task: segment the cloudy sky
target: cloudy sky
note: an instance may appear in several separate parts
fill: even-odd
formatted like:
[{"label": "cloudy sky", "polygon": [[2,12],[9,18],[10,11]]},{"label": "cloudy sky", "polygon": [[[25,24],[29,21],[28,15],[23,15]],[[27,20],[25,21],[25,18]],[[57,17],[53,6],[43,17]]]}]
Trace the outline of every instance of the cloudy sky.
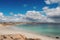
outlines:
[{"label": "cloudy sky", "polygon": [[0,22],[11,22],[9,21],[14,22],[53,22],[60,23],[59,19],[60,21],[60,0],[0,0],[0,6],[1,4],[0,9]]}]

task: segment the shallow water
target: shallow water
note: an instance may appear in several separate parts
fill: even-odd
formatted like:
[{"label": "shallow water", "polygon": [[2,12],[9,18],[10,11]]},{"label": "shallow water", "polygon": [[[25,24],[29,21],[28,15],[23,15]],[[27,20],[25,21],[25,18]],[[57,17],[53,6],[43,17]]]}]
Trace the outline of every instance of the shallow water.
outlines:
[{"label": "shallow water", "polygon": [[39,34],[50,36],[59,36],[60,38],[60,24],[24,24],[22,25],[17,25],[18,28],[21,28],[27,31],[32,32]]}]

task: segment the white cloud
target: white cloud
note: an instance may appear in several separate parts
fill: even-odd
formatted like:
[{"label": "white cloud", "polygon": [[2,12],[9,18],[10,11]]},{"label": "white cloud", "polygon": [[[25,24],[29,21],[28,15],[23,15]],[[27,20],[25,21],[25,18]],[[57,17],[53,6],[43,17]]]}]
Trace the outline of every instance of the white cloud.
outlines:
[{"label": "white cloud", "polygon": [[55,8],[52,8],[44,7],[43,10],[46,14],[48,18],[52,20],[56,23],[60,23],[60,0],[45,0],[46,5],[47,4],[51,4],[56,3],[59,5]]},{"label": "white cloud", "polygon": [[10,15],[14,15],[13,12],[10,12]]},{"label": "white cloud", "polygon": [[46,10],[49,8],[46,6],[41,9]]},{"label": "white cloud", "polygon": [[7,19],[3,17],[5,17],[1,11],[0,13],[0,21],[5,20]]},{"label": "white cloud", "polygon": [[[42,10],[46,13],[47,17],[51,19],[52,20],[54,20],[54,22],[59,23],[60,23],[60,7],[55,7],[57,8],[50,8],[52,9],[47,8]],[[45,8],[45,7],[44,6],[44,8]]]},{"label": "white cloud", "polygon": [[45,0],[45,3],[48,4],[56,3],[60,4],[60,0]]},{"label": "white cloud", "polygon": [[26,16],[30,18],[36,19],[40,19],[42,16],[40,12],[38,11],[27,11]]},{"label": "white cloud", "polygon": [[16,14],[21,17],[21,16],[24,17],[25,17],[25,15],[18,13],[20,14]]},{"label": "white cloud", "polygon": [[27,11],[26,16],[31,19],[33,19],[37,22],[53,22],[55,21],[51,19],[46,16],[42,15],[39,11]]},{"label": "white cloud", "polygon": [[4,17],[3,13],[1,11],[0,13],[0,17]]},{"label": "white cloud", "polygon": [[48,0],[45,1],[46,4],[50,4],[50,1]]},{"label": "white cloud", "polygon": [[[51,19],[46,16],[43,15],[39,12],[41,11],[27,11],[25,15],[21,14],[14,14],[14,16],[5,16],[1,18],[0,18],[4,23],[4,21],[7,22],[53,22],[55,21]],[[3,15],[2,13],[1,15]]]},{"label": "white cloud", "polygon": [[44,9],[44,13],[45,12],[47,16],[60,16],[60,7],[55,8],[49,9],[50,8]]},{"label": "white cloud", "polygon": [[1,21],[0,22],[27,22],[29,21],[24,18],[26,16],[22,14],[15,14],[12,16],[5,16],[1,18],[0,19]]},{"label": "white cloud", "polygon": [[16,14],[14,14],[14,16],[19,16]]}]

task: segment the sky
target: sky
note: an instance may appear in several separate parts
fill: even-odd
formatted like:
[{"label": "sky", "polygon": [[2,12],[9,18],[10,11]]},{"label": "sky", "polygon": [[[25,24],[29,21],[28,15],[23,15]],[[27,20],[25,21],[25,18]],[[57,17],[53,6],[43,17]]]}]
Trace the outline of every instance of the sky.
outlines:
[{"label": "sky", "polygon": [[0,0],[0,21],[6,21],[7,22],[11,21],[18,22],[16,21],[20,22],[24,21],[22,22],[34,22],[32,21],[37,22],[55,22],[53,23],[57,22],[56,23],[60,22],[59,19],[60,21],[60,0]]},{"label": "sky", "polygon": [[10,12],[12,12],[16,14],[19,13],[25,14],[27,12],[25,11],[31,10],[35,10],[39,11],[43,9],[42,8],[46,5],[43,0],[0,0],[0,6],[1,4],[0,8],[0,12],[2,12],[6,15],[9,15]]},{"label": "sky", "polygon": [[0,6],[1,4],[0,8],[0,12],[2,12],[6,15],[9,15],[10,12],[13,12],[15,14],[20,13],[25,14],[27,12],[25,11],[31,10],[42,11],[42,8],[46,6],[49,6],[50,8],[54,8],[58,5],[56,4],[47,5],[44,1],[46,0],[0,0]]}]

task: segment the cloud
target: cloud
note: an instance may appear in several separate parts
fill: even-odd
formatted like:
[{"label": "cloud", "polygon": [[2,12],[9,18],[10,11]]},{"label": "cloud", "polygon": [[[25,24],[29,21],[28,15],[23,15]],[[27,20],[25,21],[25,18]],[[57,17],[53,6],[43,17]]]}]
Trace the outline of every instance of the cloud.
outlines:
[{"label": "cloud", "polygon": [[32,22],[53,22],[55,21],[51,19],[46,16],[42,15],[40,11],[27,11],[26,16],[27,19],[32,20]]},{"label": "cloud", "polygon": [[42,16],[40,12],[38,11],[27,11],[26,16],[27,17],[35,19],[40,19]]},{"label": "cloud", "polygon": [[2,12],[0,12],[0,22],[6,20],[6,19]]},{"label": "cloud", "polygon": [[43,8],[44,13],[46,13],[46,16],[50,19],[54,21],[54,23],[60,23],[60,0],[45,0],[45,3],[49,5],[52,4],[57,3],[59,5],[55,8],[48,8],[47,6]]},{"label": "cloud", "polygon": [[28,21],[25,17],[24,15],[20,14],[15,14],[12,16],[5,16],[0,18],[0,22],[28,22]]},{"label": "cloud", "polygon": [[4,17],[3,13],[1,11],[0,13],[0,17]]},{"label": "cloud", "polygon": [[52,16],[50,17],[55,16],[60,16],[60,7],[55,8],[49,9],[50,8],[43,9],[47,16]]},{"label": "cloud", "polygon": [[60,23],[59,19],[60,21],[60,7],[52,8],[51,9],[46,7],[44,7],[43,10],[46,14],[46,16],[52,20],[54,20],[54,23]]},{"label": "cloud", "polygon": [[50,4],[52,3],[48,0],[46,0],[45,2],[46,4]]},{"label": "cloud", "polygon": [[11,15],[14,15],[13,12],[8,13]]},{"label": "cloud", "polygon": [[[14,16],[5,16],[1,18],[0,17],[0,21],[7,22],[53,22],[55,21],[51,19],[46,16],[42,15],[40,11],[27,11],[25,15],[21,14],[14,14]],[[1,15],[3,15],[2,13]]]},{"label": "cloud", "polygon": [[60,0],[45,0],[45,3],[48,4],[56,3],[60,4]]},{"label": "cloud", "polygon": [[20,13],[18,14],[17,15],[21,17],[25,17],[25,15],[24,15]]},{"label": "cloud", "polygon": [[46,10],[49,8],[46,6],[41,9]]}]

